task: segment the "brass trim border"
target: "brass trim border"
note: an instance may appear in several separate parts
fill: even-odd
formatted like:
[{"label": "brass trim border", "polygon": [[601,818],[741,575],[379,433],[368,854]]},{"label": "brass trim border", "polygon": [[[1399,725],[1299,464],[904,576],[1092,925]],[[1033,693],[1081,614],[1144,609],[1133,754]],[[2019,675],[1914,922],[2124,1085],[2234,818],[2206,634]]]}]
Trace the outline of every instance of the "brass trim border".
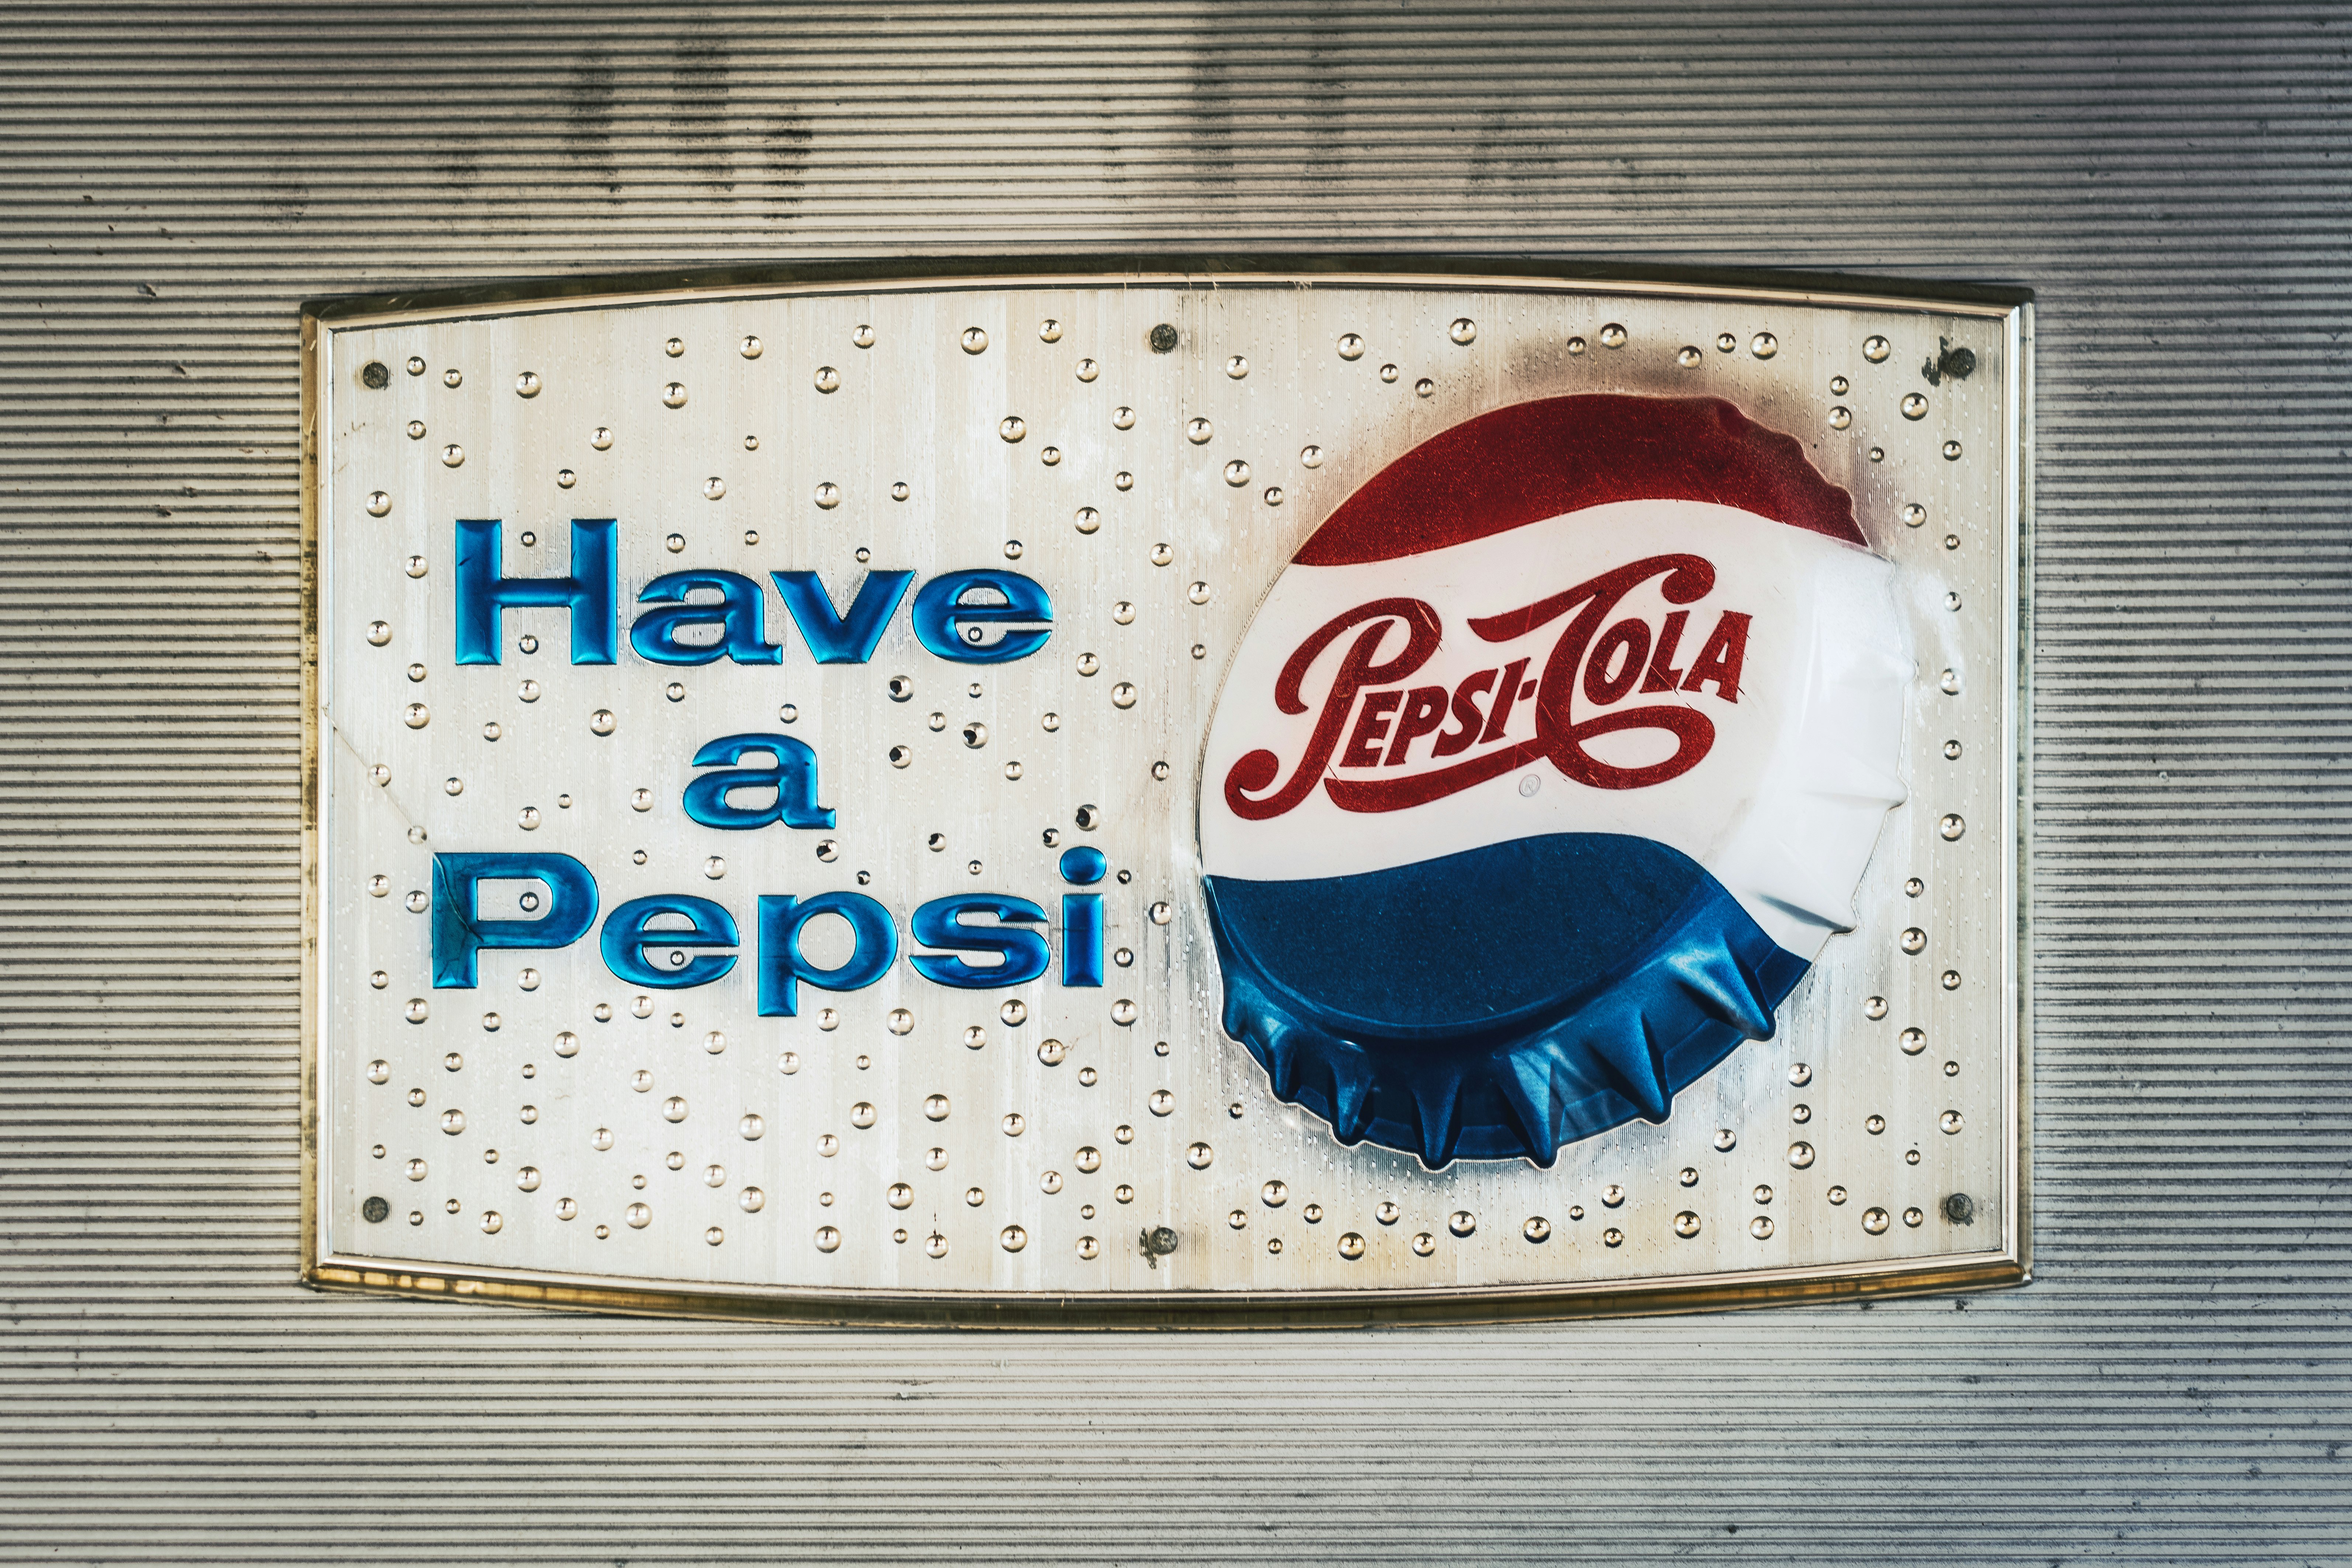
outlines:
[{"label": "brass trim border", "polygon": [[302,1192],[299,1224],[305,1279],[312,1278],[321,1255],[318,1200],[320,1178],[320,1075],[323,1040],[317,1015],[322,997],[319,935],[320,918],[319,865],[320,854],[319,632],[320,508],[322,487],[319,447],[325,334],[318,319],[306,311],[301,321],[300,391],[298,439],[301,472],[299,505],[302,621],[300,643],[301,756],[300,897],[302,911],[300,962],[301,1103],[299,1131]]},{"label": "brass trim border", "polygon": [[1744,297],[1784,302],[1944,310],[1948,313],[1999,317],[2032,303],[2033,290],[2018,286],[1958,284],[1868,275],[1638,265],[1606,259],[1396,253],[1144,252],[1035,257],[1020,255],[914,257],[802,262],[532,280],[490,279],[418,291],[335,297],[305,302],[304,320],[342,325],[385,314],[450,317],[581,307],[619,297],[858,291],[913,286],[934,289],[1061,283],[1146,285],[1265,281],[1364,287],[1479,284],[1490,288],[1529,286],[1675,297]]},{"label": "brass trim border", "polygon": [[[617,1314],[788,1322],[810,1326],[1059,1330],[1318,1329],[1565,1321],[1852,1301],[2000,1288],[2031,1283],[2031,648],[2032,289],[1771,270],[1638,267],[1611,261],[1492,257],[1181,253],[1052,257],[903,258],[467,285],[306,302],[299,316],[302,630],[301,1282],[321,1290]],[[2015,939],[2005,954],[2011,1078],[2005,1131],[2010,1192],[2000,1247],[1918,1264],[1908,1261],[1560,1286],[1332,1292],[1012,1293],[775,1290],[459,1268],[323,1254],[319,1207],[320,1031],[319,690],[320,452],[331,384],[322,368],[331,331],[394,314],[408,319],[578,310],[648,298],[1119,283],[1132,284],[1521,288],[1965,314],[2003,320],[2007,344],[2008,582],[2013,608],[2002,649],[2011,672],[2004,826],[2014,852],[2007,871]]]},{"label": "brass trim border", "polygon": [[383,1260],[322,1258],[305,1271],[304,1281],[315,1287],[412,1298],[637,1315],[780,1321],[824,1326],[1036,1329],[1302,1329],[1521,1322],[1724,1310],[1770,1305],[1824,1304],[2026,1284],[2031,1273],[2015,1257],[1988,1252],[1923,1268],[1900,1263],[1843,1269],[1832,1278],[1810,1270],[1772,1270],[1732,1278],[1684,1276],[1594,1286],[1507,1288],[1469,1295],[1454,1291],[1410,1289],[1365,1293],[1304,1292],[1037,1293],[1033,1295],[887,1291],[767,1293],[761,1288],[658,1287],[594,1277],[548,1277],[418,1265],[413,1269]]},{"label": "brass trim border", "polygon": [[2025,1283],[2032,1279],[2032,1131],[2031,1121],[2033,1048],[2032,977],[2032,786],[2033,607],[2032,599],[2033,497],[2032,306],[2027,301],[2012,311],[2006,325],[2011,407],[2008,428],[2010,470],[2015,480],[2009,496],[2008,595],[2013,610],[2003,650],[2011,675],[2008,787],[2004,792],[2004,829],[2011,850],[2007,893],[2014,922],[2013,939],[2005,955],[2010,1000],[2007,1047],[2015,1068],[2008,1086],[2007,1162],[2015,1198],[2007,1209],[2004,1249],[2018,1261]]}]

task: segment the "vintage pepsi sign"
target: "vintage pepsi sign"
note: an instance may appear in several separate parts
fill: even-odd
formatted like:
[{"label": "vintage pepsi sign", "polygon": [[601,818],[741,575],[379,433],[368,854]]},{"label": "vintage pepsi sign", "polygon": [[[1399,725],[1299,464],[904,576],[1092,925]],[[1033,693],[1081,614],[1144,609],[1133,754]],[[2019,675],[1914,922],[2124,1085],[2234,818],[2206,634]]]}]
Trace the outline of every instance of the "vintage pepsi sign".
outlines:
[{"label": "vintage pepsi sign", "polygon": [[2026,1269],[2016,861],[2023,302],[1271,270],[1238,275],[772,280],[666,294],[322,306],[306,319],[312,542],[310,1279],[326,1285],[590,1307],[950,1323],[1333,1321],[1649,1310],[2018,1280]]}]

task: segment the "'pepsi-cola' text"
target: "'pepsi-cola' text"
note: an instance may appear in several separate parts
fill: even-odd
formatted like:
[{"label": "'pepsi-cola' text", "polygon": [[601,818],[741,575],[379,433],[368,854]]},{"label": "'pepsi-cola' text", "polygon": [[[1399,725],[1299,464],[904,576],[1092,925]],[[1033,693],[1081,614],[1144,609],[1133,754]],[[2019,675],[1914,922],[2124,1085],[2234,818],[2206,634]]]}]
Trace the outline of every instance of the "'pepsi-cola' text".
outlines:
[{"label": "'pepsi-cola' text", "polygon": [[[1469,674],[1452,688],[1409,683],[1439,650],[1445,631],[1437,611],[1423,599],[1398,596],[1375,599],[1333,616],[1307,637],[1284,664],[1272,693],[1279,711],[1296,717],[1310,710],[1303,686],[1319,658],[1349,635],[1304,751],[1283,783],[1283,760],[1270,750],[1253,750],[1234,763],[1223,784],[1225,805],[1245,821],[1276,818],[1299,806],[1319,783],[1335,805],[1354,813],[1402,810],[1457,793],[1541,757],[1572,781],[1606,790],[1639,789],[1676,778],[1703,761],[1715,742],[1715,724],[1685,693],[1737,704],[1752,616],[1738,610],[1721,610],[1703,640],[1691,635],[1692,610],[1673,608],[1655,630],[1641,615],[1608,621],[1630,592],[1654,578],[1668,605],[1689,605],[1713,590],[1717,574],[1710,561],[1678,552],[1640,559],[1510,612],[1468,621],[1469,629],[1486,644],[1508,644],[1568,616],[1537,674],[1533,654]],[[1605,734],[1652,730],[1672,736],[1675,750],[1662,760],[1627,766],[1593,754],[1589,742]],[[1507,732],[1520,703],[1532,703],[1535,734],[1514,739]],[[1385,776],[1347,776],[1357,770],[1402,770],[1458,756],[1465,760]],[[1401,627],[1405,644],[1386,658],[1381,651]],[[1664,695],[1665,700],[1619,706],[1636,695]],[[1432,742],[1422,758],[1412,753],[1424,736]]]}]

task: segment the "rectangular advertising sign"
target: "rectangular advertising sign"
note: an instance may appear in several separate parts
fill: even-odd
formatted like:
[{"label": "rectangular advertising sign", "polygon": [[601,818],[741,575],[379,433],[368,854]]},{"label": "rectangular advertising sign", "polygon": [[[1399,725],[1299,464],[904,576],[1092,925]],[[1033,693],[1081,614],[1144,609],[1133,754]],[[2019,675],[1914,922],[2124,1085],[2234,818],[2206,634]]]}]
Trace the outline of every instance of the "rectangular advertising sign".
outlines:
[{"label": "rectangular advertising sign", "polygon": [[340,302],[305,316],[310,616],[307,1279],[331,1286],[603,1309],[966,1325],[1340,1323],[1653,1310],[2019,1281],[2027,1270],[2019,826],[2027,305],[2010,299],[1267,264],[1250,269],[820,276],[526,299]]}]

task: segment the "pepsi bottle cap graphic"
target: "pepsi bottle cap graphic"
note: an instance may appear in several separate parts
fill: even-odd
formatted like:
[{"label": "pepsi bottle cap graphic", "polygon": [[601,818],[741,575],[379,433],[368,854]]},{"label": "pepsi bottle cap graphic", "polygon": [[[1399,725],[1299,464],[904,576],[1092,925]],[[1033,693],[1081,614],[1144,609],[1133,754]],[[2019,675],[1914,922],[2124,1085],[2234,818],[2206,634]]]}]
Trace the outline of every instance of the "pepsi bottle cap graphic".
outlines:
[{"label": "pepsi bottle cap graphic", "polygon": [[1206,742],[1200,834],[1207,900],[1224,978],[1223,1025],[1267,1070],[1276,1094],[1328,1121],[1339,1139],[1412,1152],[1433,1169],[1458,1158],[1554,1161],[1560,1147],[1636,1118],[1664,1121],[1676,1095],[1748,1040],[1772,1035],[1776,1010],[1841,929],[1886,811],[1904,797],[1897,760],[1910,657],[1889,564],[1870,552],[1847,493],[1819,475],[1794,439],[1761,427],[1723,400],[1581,395],[1504,406],[1446,430],[1396,459],[1337,508],[1279,574],[1234,658]]}]

